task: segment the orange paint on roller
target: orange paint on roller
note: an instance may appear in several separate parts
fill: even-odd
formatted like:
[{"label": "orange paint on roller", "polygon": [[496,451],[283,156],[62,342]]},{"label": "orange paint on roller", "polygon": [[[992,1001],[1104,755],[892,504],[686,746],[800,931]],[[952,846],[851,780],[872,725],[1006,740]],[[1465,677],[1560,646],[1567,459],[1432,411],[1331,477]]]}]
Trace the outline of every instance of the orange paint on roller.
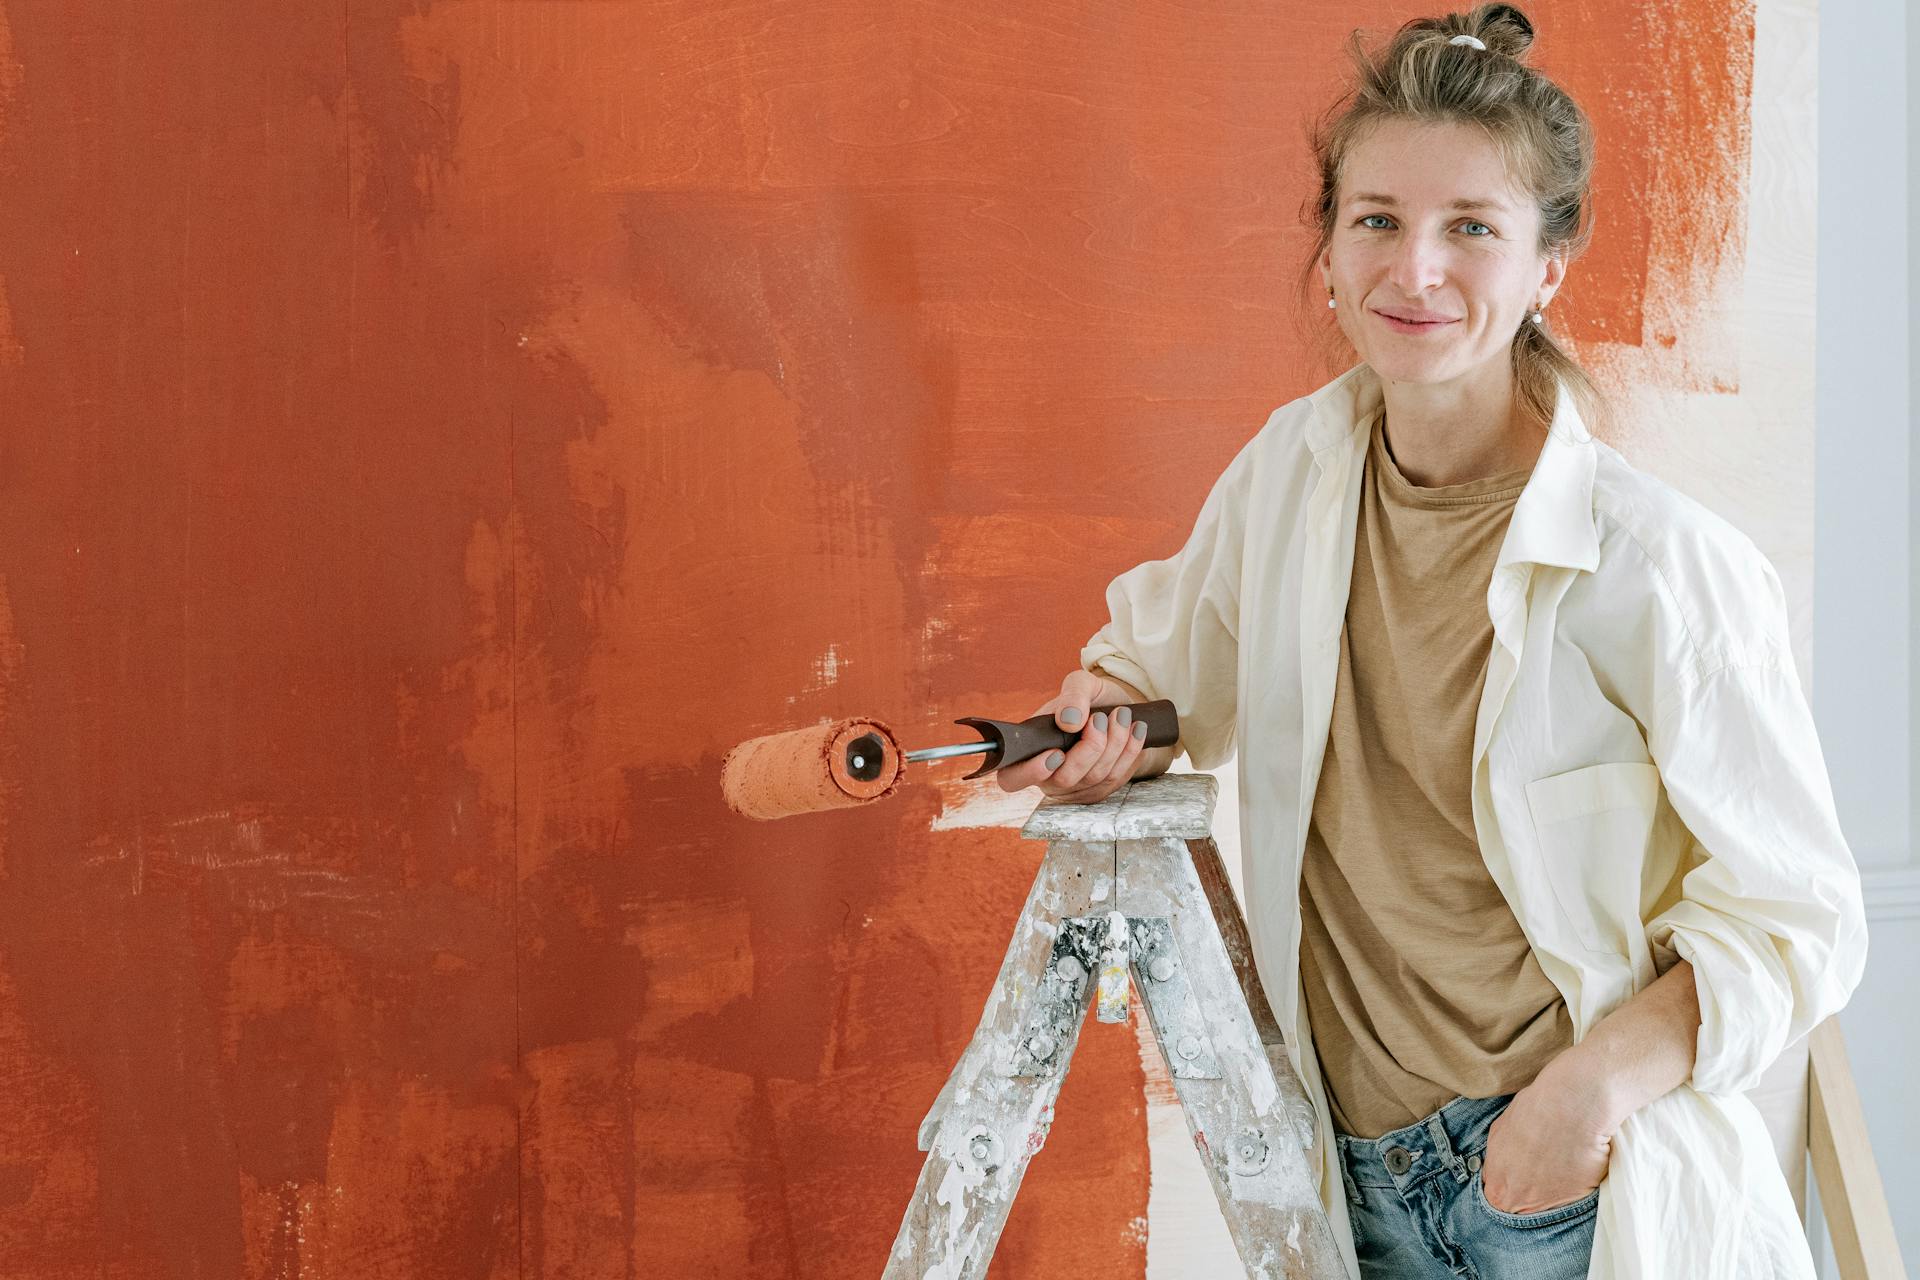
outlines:
[{"label": "orange paint on roller", "polygon": [[722,763],[722,791],[728,806],[746,817],[763,820],[865,804],[891,794],[897,788],[905,758],[892,731],[880,722],[865,718],[852,718],[746,740],[728,752]]}]

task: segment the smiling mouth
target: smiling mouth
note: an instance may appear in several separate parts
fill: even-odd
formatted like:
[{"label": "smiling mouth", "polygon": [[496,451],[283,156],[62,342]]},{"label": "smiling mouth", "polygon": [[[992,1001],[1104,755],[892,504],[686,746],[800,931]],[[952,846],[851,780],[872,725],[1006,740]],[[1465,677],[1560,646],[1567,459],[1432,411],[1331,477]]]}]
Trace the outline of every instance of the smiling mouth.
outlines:
[{"label": "smiling mouth", "polygon": [[1416,321],[1404,320],[1387,313],[1376,310],[1374,313],[1398,331],[1411,332],[1422,332],[1437,329],[1456,322],[1452,319],[1425,321]]}]

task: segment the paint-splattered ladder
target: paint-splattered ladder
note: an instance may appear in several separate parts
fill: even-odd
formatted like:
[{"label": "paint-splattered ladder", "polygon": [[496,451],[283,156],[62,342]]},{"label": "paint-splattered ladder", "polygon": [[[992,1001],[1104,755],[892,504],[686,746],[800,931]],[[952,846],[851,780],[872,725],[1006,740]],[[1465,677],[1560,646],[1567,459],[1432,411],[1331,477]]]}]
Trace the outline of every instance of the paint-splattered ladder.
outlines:
[{"label": "paint-splattered ladder", "polygon": [[928,1154],[883,1274],[898,1280],[957,1280],[983,1276],[1029,1162],[1044,1142],[1087,1006],[1096,999],[1101,1022],[1125,1022],[1131,973],[1248,1276],[1279,1280],[1341,1280],[1346,1275],[1315,1188],[1315,1121],[1259,982],[1246,929],[1209,827],[1219,784],[1210,774],[1170,774],[1129,785],[1096,806],[1043,802],[1021,832],[1050,842],[976,1032],[920,1128],[919,1144]]}]

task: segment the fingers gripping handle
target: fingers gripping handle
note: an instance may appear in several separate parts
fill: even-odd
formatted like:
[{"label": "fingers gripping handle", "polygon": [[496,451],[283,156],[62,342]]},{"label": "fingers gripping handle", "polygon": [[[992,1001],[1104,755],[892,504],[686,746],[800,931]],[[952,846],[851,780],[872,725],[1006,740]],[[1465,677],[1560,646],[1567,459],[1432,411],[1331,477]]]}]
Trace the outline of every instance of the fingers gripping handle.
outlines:
[{"label": "fingers gripping handle", "polygon": [[[1050,750],[1070,748],[1079,742],[1087,731],[1068,732],[1058,727],[1052,714],[1045,713],[1020,722],[1009,722],[977,717],[962,717],[955,722],[973,728],[996,747],[967,778],[975,778],[1032,758]],[[1179,726],[1173,703],[1168,698],[1140,703],[1126,704],[1133,720],[1148,727],[1142,748],[1174,745],[1179,739]],[[1101,708],[1111,716],[1118,706]]]}]

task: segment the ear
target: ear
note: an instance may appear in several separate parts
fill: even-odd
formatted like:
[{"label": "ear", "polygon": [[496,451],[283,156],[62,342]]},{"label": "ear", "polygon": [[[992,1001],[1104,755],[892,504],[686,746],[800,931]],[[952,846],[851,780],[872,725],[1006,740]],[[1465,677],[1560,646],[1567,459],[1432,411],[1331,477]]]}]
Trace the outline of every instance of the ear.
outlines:
[{"label": "ear", "polygon": [[1544,307],[1557,291],[1564,279],[1566,271],[1566,263],[1561,255],[1555,254],[1544,259],[1542,281],[1538,294],[1539,304]]},{"label": "ear", "polygon": [[1330,245],[1327,249],[1323,250],[1318,259],[1318,266],[1322,281],[1322,288],[1330,291],[1332,287],[1331,278],[1331,250]]}]

